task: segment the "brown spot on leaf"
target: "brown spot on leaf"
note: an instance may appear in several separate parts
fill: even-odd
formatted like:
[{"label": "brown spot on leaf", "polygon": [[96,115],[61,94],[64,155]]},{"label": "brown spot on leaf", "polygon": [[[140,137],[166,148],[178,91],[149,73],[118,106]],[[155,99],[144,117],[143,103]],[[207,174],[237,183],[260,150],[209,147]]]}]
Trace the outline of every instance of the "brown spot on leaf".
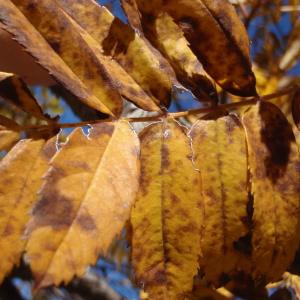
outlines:
[{"label": "brown spot on leaf", "polygon": [[77,219],[77,223],[83,230],[88,231],[93,231],[97,229],[97,227],[92,217],[87,213],[83,214],[81,214]]},{"label": "brown spot on leaf", "polygon": [[152,280],[150,281],[148,281],[150,285],[160,285],[166,282],[166,275],[165,271],[161,268],[157,269],[151,270],[149,276]]},{"label": "brown spot on leaf", "polygon": [[162,169],[168,169],[170,165],[169,156],[169,151],[168,147],[164,144],[163,143],[161,150],[161,157],[162,165]]},{"label": "brown spot on leaf", "polygon": [[42,226],[50,226],[55,229],[58,229],[64,227],[69,227],[73,221],[74,215],[72,201],[66,197],[62,195],[56,190],[52,186],[48,186],[46,190],[45,189],[41,198],[37,203],[32,212],[36,219],[37,226],[41,227]]},{"label": "brown spot on leaf", "polygon": [[266,104],[261,103],[259,112],[262,119],[264,123],[260,132],[261,136],[261,141],[267,146],[268,152],[264,160],[266,175],[274,182],[284,175],[289,159],[291,144],[295,142],[295,138],[291,127],[286,119],[282,113],[275,107],[271,103]]},{"label": "brown spot on leaf", "polygon": [[181,202],[180,201],[180,200],[175,194],[171,193],[170,197],[173,205],[175,205]]},{"label": "brown spot on leaf", "polygon": [[60,51],[60,46],[61,48],[60,43],[60,42],[56,40],[54,41],[48,41],[49,44],[56,53],[59,53]]},{"label": "brown spot on leaf", "polygon": [[112,123],[101,123],[92,127],[92,128],[90,131],[90,137],[93,138],[97,138],[102,135],[106,135],[105,134],[110,136],[113,134],[115,127]]}]

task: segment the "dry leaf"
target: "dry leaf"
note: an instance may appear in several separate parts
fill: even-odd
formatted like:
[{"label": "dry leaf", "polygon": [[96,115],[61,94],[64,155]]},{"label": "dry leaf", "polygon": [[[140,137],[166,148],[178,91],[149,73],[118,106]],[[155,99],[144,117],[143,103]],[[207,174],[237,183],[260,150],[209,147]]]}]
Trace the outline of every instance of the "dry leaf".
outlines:
[{"label": "dry leaf", "polygon": [[129,215],[138,188],[139,170],[139,143],[137,137],[126,121],[120,121],[116,123],[101,123],[92,127],[87,138],[78,127],[70,136],[67,142],[51,161],[51,167],[46,175],[44,184],[40,193],[39,200],[33,210],[31,219],[27,229],[29,239],[26,249],[29,262],[38,288],[54,284],[67,283],[75,276],[82,276],[87,266],[96,263],[98,256],[106,252],[114,237],[120,233]]},{"label": "dry leaf", "polygon": [[166,120],[147,126],[140,135],[141,143],[141,174],[140,187],[136,203],[131,213],[132,236],[132,262],[135,269],[136,280],[139,284],[143,284],[145,290],[149,295],[149,299],[184,299],[185,294],[191,290],[193,285],[193,276],[197,273],[198,263],[198,258],[200,254],[200,228],[202,221],[201,185],[198,172],[194,169],[191,159],[191,151],[188,139],[183,128],[174,120]]},{"label": "dry leaf", "polygon": [[243,117],[243,123],[245,127],[247,139],[249,156],[248,160],[251,178],[251,191],[254,198],[253,209],[253,229],[252,246],[253,274],[254,278],[260,280],[273,281],[278,279],[286,269],[292,261],[299,244],[299,195],[300,187],[299,156],[298,149],[292,129],[285,117],[277,107],[270,103],[265,102],[261,102],[247,110]]},{"label": "dry leaf", "polygon": [[203,257],[199,264],[203,265],[207,281],[212,281],[218,284],[221,276],[225,274],[229,275],[238,269],[242,267],[242,252],[237,251],[242,239],[247,236],[249,229],[247,225],[248,220],[247,213],[248,194],[247,155],[244,130],[240,122],[236,116],[230,115],[216,120],[202,121],[197,121],[193,126],[189,134],[192,138],[192,142],[195,166],[199,169],[202,181],[203,199],[204,223],[201,236],[201,245],[203,253]]}]

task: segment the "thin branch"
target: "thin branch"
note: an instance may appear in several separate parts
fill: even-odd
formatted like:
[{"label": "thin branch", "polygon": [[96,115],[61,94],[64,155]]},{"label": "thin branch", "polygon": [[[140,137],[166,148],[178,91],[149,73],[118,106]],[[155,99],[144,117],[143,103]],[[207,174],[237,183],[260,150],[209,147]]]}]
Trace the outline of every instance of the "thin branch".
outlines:
[{"label": "thin branch", "polygon": [[284,5],[286,6],[281,6],[281,12],[291,12],[296,11],[294,12],[299,11],[300,11],[300,5],[293,6],[291,5]]},{"label": "thin branch", "polygon": [[[130,122],[146,122],[157,121],[167,117],[173,118],[177,118],[184,117],[191,115],[197,115],[202,114],[225,110],[223,111],[234,109],[238,107],[251,105],[255,104],[259,101],[268,101],[277,97],[290,94],[295,91],[296,87],[292,87],[287,89],[260,97],[255,97],[237,102],[230,103],[212,107],[205,108],[193,109],[185,111],[172,113],[165,113],[153,116],[133,118],[123,118],[121,119]],[[54,123],[47,125],[30,125],[22,127],[22,130],[25,131],[35,129],[40,130],[44,130],[56,128],[70,128],[86,126],[99,123],[106,122],[114,121],[117,119],[111,118],[106,119],[94,120],[72,123]]]}]

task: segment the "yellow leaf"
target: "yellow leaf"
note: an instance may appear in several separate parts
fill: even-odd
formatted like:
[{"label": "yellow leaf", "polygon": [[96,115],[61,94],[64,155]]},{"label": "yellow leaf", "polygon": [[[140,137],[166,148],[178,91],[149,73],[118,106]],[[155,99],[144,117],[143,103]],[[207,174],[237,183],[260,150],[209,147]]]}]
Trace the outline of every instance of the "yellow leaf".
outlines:
[{"label": "yellow leaf", "polygon": [[0,72],[0,96],[6,100],[10,101],[12,103],[23,110],[40,119],[49,120],[49,117],[47,117],[43,114],[42,110],[37,101],[31,93],[23,81],[15,75],[11,73]]},{"label": "yellow leaf", "polygon": [[253,263],[253,276],[257,279],[269,281],[277,280],[287,268],[292,261],[299,244],[299,185],[300,181],[299,174],[299,155],[292,129],[285,117],[279,109],[271,103],[262,102],[247,110],[243,117],[243,123],[246,130],[249,158],[249,166],[251,178],[251,191],[254,198],[253,229],[252,245],[253,249],[252,257]]},{"label": "yellow leaf", "polygon": [[201,64],[191,50],[182,30],[174,21],[172,17],[166,13],[160,13],[157,17],[153,24],[148,24],[146,31],[147,36],[166,56],[176,72],[178,78],[184,86],[190,89],[195,96],[202,101],[211,101],[216,95],[216,91],[212,83],[209,79]]},{"label": "yellow leaf", "polygon": [[191,48],[203,65],[206,72],[226,90],[234,94],[242,96],[251,96],[256,95],[255,84],[255,78],[251,69],[251,65],[249,55],[249,40],[245,29],[241,21],[238,17],[232,5],[226,0],[180,0],[158,1],[137,0],[138,7],[144,15],[144,19],[150,20],[162,11],[168,12],[182,29],[186,38],[189,42]]},{"label": "yellow leaf", "polygon": [[106,8],[99,5],[94,1],[88,0],[72,1],[74,0],[58,0],[60,4],[69,15],[77,22],[101,45],[104,55],[113,58],[133,79],[155,103],[163,107],[168,107],[171,97],[173,82],[175,85],[176,81],[174,72],[166,60],[162,57],[160,53],[156,50],[141,36],[126,24],[122,23],[119,19],[114,17]]},{"label": "yellow leaf", "polygon": [[24,251],[26,240],[22,237],[25,226],[29,219],[29,211],[37,198],[37,192],[42,183],[42,176],[48,168],[48,163],[50,159],[56,151],[55,144],[55,137],[45,144],[45,140],[21,140],[2,160],[0,164],[0,208],[1,212],[0,225],[0,246],[1,250],[0,283],[9,271],[10,272],[14,265],[18,265],[23,251]]},{"label": "yellow leaf", "polygon": [[54,284],[67,283],[75,276],[82,276],[88,265],[96,263],[98,256],[106,252],[114,237],[120,233],[129,215],[138,188],[139,170],[138,156],[139,152],[139,140],[126,121],[120,121],[116,123],[100,123],[91,129],[87,138],[79,127],[70,136],[67,142],[51,161],[51,167],[46,175],[44,184],[40,192],[39,200],[33,210],[33,216],[27,228],[29,239],[26,249],[29,262],[38,288]]},{"label": "yellow leaf", "polygon": [[4,127],[0,125],[0,151],[6,150],[6,151],[10,150],[15,143],[20,139],[20,135],[18,132],[11,130],[9,130]]},{"label": "yellow leaf", "polygon": [[[37,60],[37,62],[47,69],[51,75],[66,87],[73,94],[84,103],[95,109],[108,114],[119,114],[121,107],[121,100],[112,87],[103,86],[101,82],[101,70],[96,67],[95,61],[91,61],[92,57],[88,50],[85,53],[84,58],[80,57],[78,53],[86,49],[83,45],[82,37],[78,37],[78,33],[73,35],[69,25],[70,32],[65,26],[59,26],[59,23],[64,22],[63,13],[54,2],[47,8],[45,1],[39,1],[37,10],[32,10],[33,15],[27,18],[22,13],[10,0],[0,2],[0,27],[12,34],[17,41]],[[52,46],[59,52],[59,50],[64,52],[64,57],[62,58],[54,52],[35,27],[43,24],[31,24],[30,21],[38,23],[40,20],[45,22],[44,34],[48,33],[49,42],[51,45],[51,39],[50,35],[53,34]],[[68,43],[64,41],[61,46],[59,39],[69,36]],[[119,103],[115,106],[110,104],[110,108],[106,106],[106,101],[112,103]],[[78,69],[74,70],[68,64],[74,63]],[[21,1],[20,6],[31,3],[29,1]],[[74,58],[72,54],[75,46],[79,50],[74,52]],[[65,29],[63,35],[59,30]],[[53,27],[49,29],[49,25],[53,23]],[[96,79],[91,77],[90,75],[95,75]],[[81,65],[86,61],[86,66]],[[94,73],[97,68],[98,74]],[[73,41],[77,37],[77,42]],[[25,13],[26,8],[23,6]],[[54,47],[59,45],[62,47]]]},{"label": "yellow leaf", "polygon": [[225,274],[229,275],[242,266],[243,252],[239,252],[242,248],[241,244],[243,239],[247,236],[249,229],[247,225],[248,220],[247,213],[248,194],[247,171],[247,161],[245,137],[244,129],[236,116],[230,115],[219,119],[206,121],[202,120],[197,121],[193,126],[189,134],[191,136],[194,156],[195,166],[199,169],[202,180],[203,197],[204,225],[201,238],[201,245],[203,253],[203,257],[201,261],[208,281],[212,281],[218,284],[221,275]]},{"label": "yellow leaf", "polygon": [[189,141],[183,128],[174,120],[167,120],[147,126],[140,135],[141,141],[141,174],[140,187],[136,203],[131,213],[132,237],[132,261],[135,271],[137,282],[144,285],[145,290],[149,295],[149,299],[184,299],[185,294],[191,290],[193,285],[193,277],[197,272],[200,249],[200,228],[202,221],[201,185],[198,172],[194,168],[191,159],[191,151]]}]

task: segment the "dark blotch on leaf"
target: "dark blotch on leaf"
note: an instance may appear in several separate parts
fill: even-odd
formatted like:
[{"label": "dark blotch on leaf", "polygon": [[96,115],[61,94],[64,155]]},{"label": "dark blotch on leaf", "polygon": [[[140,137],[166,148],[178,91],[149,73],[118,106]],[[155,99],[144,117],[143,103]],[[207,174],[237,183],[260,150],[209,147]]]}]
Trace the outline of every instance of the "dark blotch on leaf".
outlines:
[{"label": "dark blotch on leaf", "polygon": [[105,134],[111,136],[115,128],[115,126],[113,124],[109,123],[101,123],[92,127],[92,129],[90,131],[90,138],[96,138],[100,136]]},{"label": "dark blotch on leaf", "polygon": [[73,209],[71,200],[61,195],[60,195],[58,191],[49,189],[38,202],[33,211],[33,216],[37,219],[38,227],[45,226],[50,226],[55,229],[59,229],[63,227],[69,227],[72,223],[74,217],[72,213]]},{"label": "dark blotch on leaf", "polygon": [[168,147],[164,144],[163,143],[161,150],[161,159],[162,169],[168,169],[169,165],[170,167],[169,155],[170,155]]},{"label": "dark blotch on leaf", "polygon": [[267,176],[274,182],[284,175],[289,159],[291,144],[295,142],[295,138],[291,127],[284,115],[280,112],[278,108],[271,104],[261,102],[259,112],[263,122],[263,126],[260,133],[262,142],[265,144],[268,150],[268,156],[266,157],[264,162]]},{"label": "dark blotch on leaf", "polygon": [[252,247],[251,243],[252,237],[251,233],[247,233],[246,235],[241,237],[236,241],[233,244],[234,249],[238,251],[247,255],[251,255],[252,251]]},{"label": "dark blotch on leaf", "polygon": [[96,225],[93,219],[89,214],[85,213],[86,214],[82,214],[77,218],[77,222],[83,230],[88,231],[92,231],[97,229]]}]

